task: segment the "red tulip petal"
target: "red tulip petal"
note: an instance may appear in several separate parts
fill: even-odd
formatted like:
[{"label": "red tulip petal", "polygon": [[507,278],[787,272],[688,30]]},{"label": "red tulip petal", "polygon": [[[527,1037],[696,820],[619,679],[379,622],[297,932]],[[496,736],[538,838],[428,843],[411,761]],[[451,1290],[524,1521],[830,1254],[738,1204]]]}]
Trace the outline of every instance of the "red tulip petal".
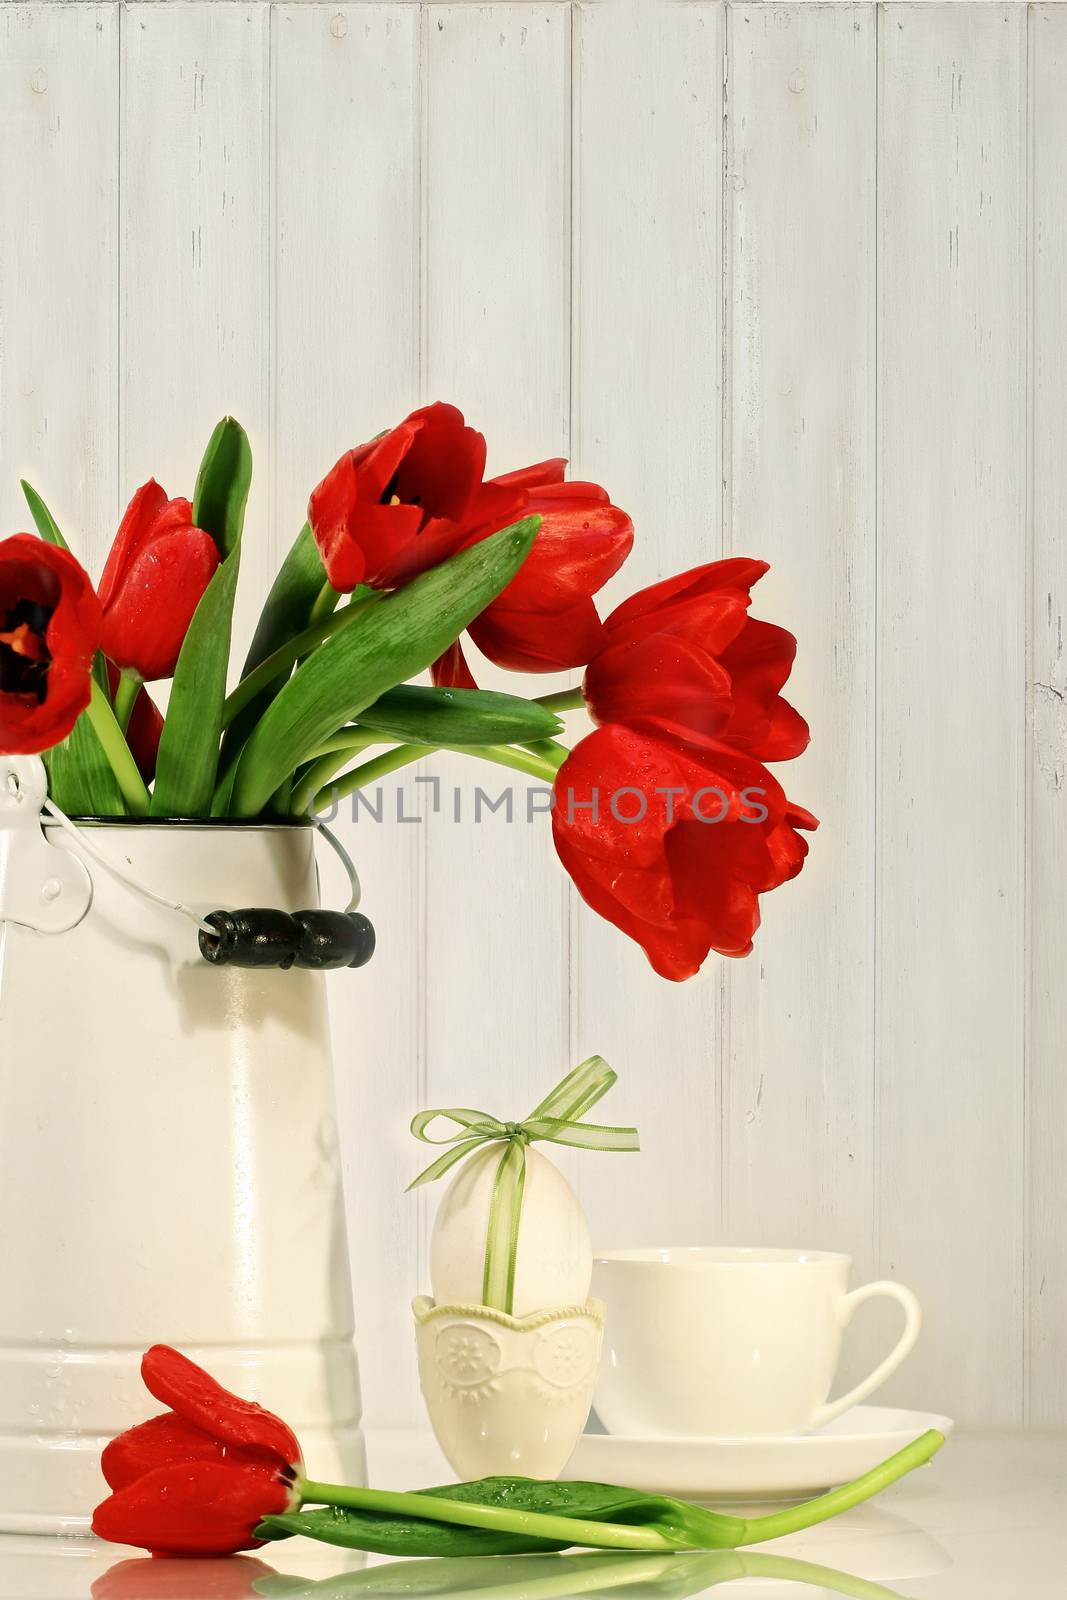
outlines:
[{"label": "red tulip petal", "polygon": [[160,1554],[185,1555],[223,1555],[260,1546],[252,1532],[264,1515],[286,1511],[295,1501],[295,1493],[268,1468],[256,1466],[201,1461],[162,1466],[114,1493],[94,1511],[92,1530],[98,1537],[114,1542],[139,1546]]},{"label": "red tulip petal", "polygon": [[[697,813],[707,819],[723,815],[736,821],[751,808],[744,798],[745,791],[757,787],[766,790],[761,800],[776,821],[784,815],[787,802],[779,785],[761,765],[722,747],[705,751],[612,724],[597,729],[574,748],[557,777],[555,819],[565,823],[587,852],[621,864],[646,866],[660,860],[663,836],[674,824]],[[645,805],[627,798],[635,790]],[[631,819],[644,809],[638,821]]]},{"label": "red tulip petal", "polygon": [[295,1436],[283,1421],[256,1403],[242,1399],[226,1390],[203,1369],[169,1346],[156,1345],[146,1352],[141,1365],[142,1377],[151,1394],[187,1420],[216,1438],[238,1446],[272,1451],[282,1462],[299,1471],[303,1469],[300,1448]]},{"label": "red tulip petal", "polygon": [[582,688],[591,715],[599,723],[619,722],[683,739],[718,742],[734,713],[730,675],[714,657],[683,638],[667,633],[654,634],[621,647],[611,643],[589,662]]},{"label": "red tulip petal", "polygon": [[141,549],[147,548],[157,540],[176,531],[193,531],[192,504],[187,498],[175,497],[165,504],[147,530],[143,539]]},{"label": "red tulip petal", "polygon": [[457,424],[462,427],[466,424],[463,412],[453,405],[437,401],[415,410],[405,419],[406,425]]},{"label": "red tulip petal", "polygon": [[[380,587],[400,586],[419,574],[439,564],[470,542],[465,526],[446,518],[433,518],[408,537],[402,546],[397,544],[384,552],[377,566],[372,568],[366,580]],[[418,508],[403,507],[409,515]]]},{"label": "red tulip petal", "polygon": [[[87,573],[70,553],[21,533],[0,542],[0,633],[9,636],[0,647],[0,750],[13,754],[33,754],[49,749],[66,737],[90,700],[92,661],[100,642],[102,622],[99,602]],[[43,670],[27,678],[23,675],[28,662]]]},{"label": "red tulip petal", "polygon": [[746,955],[759,922],[759,896],[797,874],[807,849],[793,829],[815,820],[789,804],[780,786],[760,764],[726,747],[696,749],[611,724],[598,729],[574,749],[556,779],[553,833],[558,855],[583,896],[595,910],[641,944],[657,972],[675,981],[692,976],[712,949],[729,956]]},{"label": "red tulip petal", "polygon": [[486,456],[485,437],[467,426],[449,422],[427,421],[418,430],[396,473],[393,491],[402,504],[415,504],[421,508],[425,518],[443,518],[457,523],[465,518],[482,480]]},{"label": "red tulip petal", "polygon": [[431,674],[434,685],[438,687],[457,687],[473,689],[478,687],[466,661],[461,642],[457,640],[446,652],[433,663]]},{"label": "red tulip petal", "polygon": [[481,651],[499,666],[518,671],[555,671],[585,665],[602,644],[602,626],[591,597],[620,568],[632,545],[633,531],[629,517],[608,502],[606,492],[593,485],[562,484],[559,493],[550,488],[530,497],[525,514],[540,514],[543,520],[530,552],[515,578],[468,629]]},{"label": "red tulip petal", "polygon": [[733,712],[723,738],[761,760],[772,761],[791,759],[801,754],[811,738],[805,719],[778,694],[790,675],[796,652],[796,638],[785,629],[748,617],[744,626],[720,658],[732,681]]},{"label": "red tulip petal", "polygon": [[166,493],[153,478],[135,492],[124,514],[107,560],[98,589],[100,603],[106,608],[114,598],[130,565],[140,550],[154,522],[168,502]]},{"label": "red tulip petal", "polygon": [[[133,668],[148,682],[172,676],[190,622],[221,559],[215,540],[206,532],[189,525],[172,526],[160,533],[152,533],[124,570],[120,584],[104,612],[103,648],[109,659],[121,668]],[[167,519],[175,520],[168,507]]]},{"label": "red tulip petal", "polygon": [[639,591],[620,604],[605,621],[611,631],[640,617],[664,611],[671,603],[712,596],[721,592],[737,591],[745,597],[751,588],[769,569],[769,563],[744,557],[737,557],[713,562],[694,568]]},{"label": "red tulip petal", "polygon": [[637,612],[620,620],[618,607],[605,622],[606,635],[612,646],[622,650],[641,640],[657,635],[669,635],[686,639],[704,655],[720,658],[744,627],[750,602],[747,590],[692,587],[681,592],[674,598],[647,612]]},{"label": "red tulip petal", "polygon": [[377,542],[373,559],[380,564],[382,548],[403,547],[417,532],[423,518],[418,508],[381,506],[381,499],[415,437],[415,429],[404,423],[379,439],[343,455],[310,496],[307,517],[331,585],[347,593],[366,580],[369,561],[363,541],[364,531]]},{"label": "red tulip petal", "polygon": [[[665,916],[657,927],[653,925],[646,914],[634,915],[619,896],[619,878],[608,865],[584,856],[565,835],[555,834],[555,844],[560,861],[574,882],[584,901],[598,914],[641,945],[654,969],[663,977],[677,983],[695,975],[708,953],[708,944],[702,924],[673,922]],[[629,872],[627,899],[649,902],[663,878],[649,869],[643,877]]]},{"label": "red tulip petal", "polygon": [[513,489],[533,490],[552,484],[559,484],[563,482],[567,462],[566,458],[552,458],[490,479],[491,485]]},{"label": "red tulip petal", "polygon": [[512,487],[493,481],[481,485],[471,503],[465,521],[463,545],[471,544],[521,520],[527,513],[528,493],[520,487]]},{"label": "red tulip petal", "polygon": [[505,594],[513,591],[529,604],[527,596],[566,592],[574,596],[592,596],[622,567],[633,545],[633,525],[627,514],[609,502],[606,492],[593,485],[564,484],[531,494],[525,513],[541,515],[542,522],[529,556]]},{"label": "red tulip petal", "polygon": [[[173,1412],[166,1412],[127,1430],[112,1440],[102,1452],[101,1466],[106,1482],[114,1491],[123,1488],[163,1466],[201,1461],[221,1462],[227,1459],[228,1446]],[[272,1455],[267,1463],[273,1471],[277,1470],[277,1459]]]},{"label": "red tulip petal", "polygon": [[811,831],[817,830],[820,825],[819,820],[808,810],[794,803],[790,802],[787,807],[785,820],[795,827]]},{"label": "red tulip petal", "polygon": [[481,652],[498,666],[514,671],[551,672],[584,666],[596,652],[602,638],[602,627],[594,602],[584,599],[554,611],[514,608],[496,600],[471,624],[468,631]]}]

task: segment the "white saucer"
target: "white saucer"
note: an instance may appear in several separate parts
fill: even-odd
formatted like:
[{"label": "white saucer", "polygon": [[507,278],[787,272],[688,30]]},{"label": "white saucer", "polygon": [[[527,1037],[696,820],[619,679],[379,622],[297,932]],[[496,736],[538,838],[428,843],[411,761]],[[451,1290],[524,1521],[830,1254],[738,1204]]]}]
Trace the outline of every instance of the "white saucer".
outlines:
[{"label": "white saucer", "polygon": [[716,1499],[788,1498],[812,1495],[861,1475],[932,1427],[947,1436],[953,1428],[953,1420],[935,1413],[859,1405],[810,1435],[736,1438],[641,1438],[585,1433],[562,1477],[619,1484],[643,1491],[703,1500]]}]

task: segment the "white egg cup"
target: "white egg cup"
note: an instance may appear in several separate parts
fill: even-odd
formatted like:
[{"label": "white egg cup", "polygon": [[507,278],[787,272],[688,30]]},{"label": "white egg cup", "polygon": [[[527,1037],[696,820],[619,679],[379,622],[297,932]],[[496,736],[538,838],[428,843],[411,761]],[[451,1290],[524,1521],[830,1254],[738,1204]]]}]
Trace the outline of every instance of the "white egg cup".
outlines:
[{"label": "white egg cup", "polygon": [[482,1305],[440,1305],[422,1295],[413,1302],[421,1386],[437,1441],[461,1481],[502,1474],[554,1479],[565,1469],[588,1419],[600,1357],[605,1315],[604,1303],[591,1299],[586,1304],[552,1308],[518,1318]]}]

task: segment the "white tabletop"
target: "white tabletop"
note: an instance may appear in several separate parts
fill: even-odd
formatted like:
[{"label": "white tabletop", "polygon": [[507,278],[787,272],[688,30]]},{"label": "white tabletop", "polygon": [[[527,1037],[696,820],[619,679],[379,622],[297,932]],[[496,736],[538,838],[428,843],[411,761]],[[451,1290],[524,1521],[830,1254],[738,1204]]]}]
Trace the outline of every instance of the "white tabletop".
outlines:
[{"label": "white tabletop", "polygon": [[[94,1541],[0,1536],[0,1600],[250,1600],[269,1594],[325,1600],[390,1593],[464,1594],[505,1595],[528,1600],[593,1593],[680,1598],[732,1589],[747,1599],[844,1593],[870,1600],[906,1595],[918,1600],[1063,1600],[1067,1593],[1067,1433],[963,1434],[954,1435],[933,1464],[891,1488],[879,1500],[825,1525],[737,1556],[521,1557],[471,1563],[395,1563],[294,1540],[226,1561],[164,1561]],[[378,1487],[410,1487],[449,1479],[433,1443],[421,1436],[383,1433],[370,1438],[370,1480]],[[282,1585],[282,1576],[306,1580]],[[783,1565],[767,1568],[768,1555]]]}]

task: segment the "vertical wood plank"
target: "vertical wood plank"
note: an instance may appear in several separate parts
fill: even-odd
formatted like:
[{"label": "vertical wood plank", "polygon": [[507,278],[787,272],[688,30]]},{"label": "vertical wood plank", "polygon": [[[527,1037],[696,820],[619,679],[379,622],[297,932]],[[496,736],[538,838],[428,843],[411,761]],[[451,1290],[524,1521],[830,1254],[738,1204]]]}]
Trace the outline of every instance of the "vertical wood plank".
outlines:
[{"label": "vertical wood plank", "polygon": [[0,531],[0,536],[33,526],[18,484],[24,475],[44,494],[80,559],[95,570],[109,545],[116,506],[117,373],[116,344],[118,136],[115,111],[118,88],[118,7],[101,5],[9,5],[0,10],[0,174],[7,224],[0,250]]},{"label": "vertical wood plank", "polygon": [[276,564],[269,503],[270,331],[269,8],[252,4],[219,6],[207,2],[177,6],[129,4],[123,18],[121,225],[121,490],[125,496],[152,475],[173,495],[192,495],[199,460],[216,421],[227,412],[236,416],[249,432],[255,463],[235,620],[234,662],[242,656]]},{"label": "vertical wood plank", "polygon": [[1029,930],[1030,974],[1028,1036],[1029,1118],[1028,1419],[1033,1425],[1067,1426],[1067,1370],[1063,1349],[1067,1315],[1067,1079],[1064,1069],[1067,1011],[1064,958],[1067,935],[1064,887],[1067,882],[1067,665],[1064,655],[1064,616],[1067,609],[1067,473],[1063,445],[1063,419],[1067,411],[1067,304],[1063,292],[1063,264],[1067,251],[1067,213],[1063,201],[1067,153],[1067,111],[1062,92],[1067,73],[1067,10],[1044,4],[1033,8],[1031,22],[1032,213],[1031,217],[1033,541],[1029,743],[1030,817],[1029,856],[1030,911]]},{"label": "vertical wood plank", "polygon": [[[609,593],[621,595],[721,554],[722,168],[723,8],[703,3],[639,7],[590,4],[576,8],[575,255],[575,472],[602,482],[635,519],[635,550]],[[640,949],[581,904],[577,905],[574,997],[575,1059],[599,1050],[621,1074],[607,1119],[640,1124],[641,1157],[587,1157],[581,1165],[581,1189],[597,1243],[706,1242],[717,1235],[720,1195],[718,1070],[721,962],[713,955],[697,978],[676,986],[654,975]]]},{"label": "vertical wood plank", "polygon": [[725,1224],[730,1237],[758,1243],[814,1243],[853,1254],[859,1277],[871,1275],[873,1194],[874,726],[875,482],[876,14],[872,6],[732,6],[728,89],[730,550],[767,559],[773,568],[753,593],[753,611],[798,635],[798,661],[785,693],[812,721],[812,745],[802,758],[774,769],[779,782],[823,822],[801,878],[764,899],[754,955],[729,967],[731,1025],[725,1087]]},{"label": "vertical wood plank", "polygon": [[[549,3],[428,7],[425,166],[425,398],[453,401],[488,438],[492,472],[567,453],[569,302],[569,9]],[[478,785],[495,798],[513,775],[470,760],[433,758],[433,771],[442,775],[442,810],[425,824],[428,883],[426,966],[429,1104],[482,1105],[508,1118],[526,1114],[567,1066],[565,886],[556,866],[545,816],[526,822],[525,780],[514,774],[515,820],[486,812],[475,822],[473,808]],[[516,679],[477,663],[474,673],[485,686],[516,685]],[[520,680],[517,692],[540,693],[554,687],[552,680]],[[464,821],[453,821],[453,788],[460,796]]]},{"label": "vertical wood plank", "polygon": [[880,64],[879,709],[878,916],[879,1266],[913,1285],[929,1309],[927,1333],[898,1383],[913,1404],[935,1404],[960,1418],[1015,1423],[1022,1403],[1022,1097],[1025,517],[1025,10],[1006,6],[890,7],[881,12]]},{"label": "vertical wood plank", "polygon": [[[413,5],[283,5],[275,11],[275,500],[283,549],[303,524],[309,492],[342,452],[403,417],[419,401],[419,12]],[[403,1191],[412,1171],[408,1121],[420,1102],[420,852],[417,830],[387,817],[380,826],[344,805],[334,827],[354,856],[362,879],[364,908],[375,925],[379,945],[372,965],[363,972],[336,974],[329,984],[354,1286],[356,1328],[368,1424],[411,1424],[420,1419],[410,1301],[419,1290],[419,1205]],[[339,872],[323,853],[325,903],[339,904]]]}]

